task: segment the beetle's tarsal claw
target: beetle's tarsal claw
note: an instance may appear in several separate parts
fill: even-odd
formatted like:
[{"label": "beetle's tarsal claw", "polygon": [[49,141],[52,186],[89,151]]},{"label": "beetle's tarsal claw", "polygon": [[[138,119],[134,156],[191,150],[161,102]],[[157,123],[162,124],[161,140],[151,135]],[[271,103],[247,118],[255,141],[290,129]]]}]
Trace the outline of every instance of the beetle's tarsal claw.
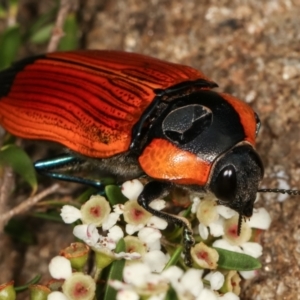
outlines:
[{"label": "beetle's tarsal claw", "polygon": [[239,237],[240,235],[242,226],[243,218],[242,214],[239,214],[238,225],[238,230],[237,233]]}]

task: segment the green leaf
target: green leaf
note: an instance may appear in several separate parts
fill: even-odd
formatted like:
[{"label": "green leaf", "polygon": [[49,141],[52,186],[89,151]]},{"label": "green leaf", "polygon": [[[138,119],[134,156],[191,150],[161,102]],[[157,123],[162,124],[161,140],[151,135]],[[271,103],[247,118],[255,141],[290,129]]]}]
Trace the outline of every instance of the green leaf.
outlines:
[{"label": "green leaf", "polygon": [[34,236],[32,232],[27,226],[26,222],[18,219],[13,218],[9,220],[9,221],[5,227],[4,230],[6,233],[19,242],[24,243],[22,244],[32,245],[34,242]]},{"label": "green leaf", "polygon": [[53,22],[57,13],[59,5],[58,1],[56,0],[53,8],[40,16],[38,18],[30,27],[28,31],[26,32],[23,38],[26,40],[29,39],[29,41],[32,37],[32,36],[36,35],[38,31],[39,31],[48,24]]},{"label": "green leaf", "polygon": [[46,213],[39,213],[37,212],[31,213],[31,216],[42,219],[50,221],[54,221],[56,222],[63,223],[62,219],[59,212],[57,211],[50,211]]},{"label": "green leaf", "polygon": [[76,17],[75,13],[69,13],[65,22],[64,26],[64,30],[65,34],[60,41],[58,48],[61,51],[75,50],[78,46],[78,26]]},{"label": "green leaf", "polygon": [[173,288],[171,287],[168,291],[164,299],[165,300],[178,300],[178,298],[177,294]]},{"label": "green leaf", "polygon": [[169,268],[171,266],[176,265],[180,258],[183,248],[183,246],[179,246],[179,248],[178,246],[172,255],[168,262],[164,268],[164,270]]},{"label": "green leaf", "polygon": [[21,44],[21,38],[20,29],[19,25],[15,25],[8,28],[4,31],[0,37],[0,70],[9,67],[11,64],[15,59],[19,48]]},{"label": "green leaf", "polygon": [[37,180],[35,170],[32,163],[30,159],[24,150],[17,146],[12,144],[3,146],[0,150],[0,165],[7,165],[11,166],[13,170],[23,178],[33,189],[33,193],[35,193],[37,189]]},{"label": "green leaf", "polygon": [[219,248],[212,247],[219,253],[218,267],[225,269],[231,270],[242,271],[248,271],[257,269],[261,268],[261,264],[259,260],[251,256],[241,253],[239,253]]},{"label": "green leaf", "polygon": [[111,205],[122,204],[123,204],[129,200],[122,194],[120,187],[119,187],[115,185],[107,185],[105,188],[105,192],[109,202],[110,202]]},{"label": "green leaf", "polygon": [[34,43],[35,44],[42,44],[48,42],[50,39],[54,25],[52,24],[48,24],[36,31],[30,38],[30,42]]},{"label": "green leaf", "polygon": [[[117,280],[122,281],[123,275],[123,271],[125,264],[125,259],[120,259],[122,260],[117,260],[112,263],[108,274],[107,281],[112,280]],[[116,299],[117,291],[108,284],[106,284],[103,300],[107,300]],[[125,252],[125,244],[124,239],[121,239],[118,243],[116,247],[116,253]]]},{"label": "green leaf", "polygon": [[40,279],[41,281],[42,276],[40,275],[36,275],[35,277],[24,285],[16,287],[15,286],[15,291],[18,292],[20,292],[28,289],[29,286],[32,285],[39,283]]}]

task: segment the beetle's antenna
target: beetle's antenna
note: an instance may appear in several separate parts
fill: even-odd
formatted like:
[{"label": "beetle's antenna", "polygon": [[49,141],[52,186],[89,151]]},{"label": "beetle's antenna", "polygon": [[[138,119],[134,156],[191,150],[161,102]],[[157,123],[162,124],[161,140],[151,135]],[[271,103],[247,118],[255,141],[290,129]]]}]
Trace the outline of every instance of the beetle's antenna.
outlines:
[{"label": "beetle's antenna", "polygon": [[275,193],[279,193],[291,195],[293,196],[294,195],[300,195],[300,190],[294,190],[278,189],[258,189],[258,192],[266,193],[270,192]]}]

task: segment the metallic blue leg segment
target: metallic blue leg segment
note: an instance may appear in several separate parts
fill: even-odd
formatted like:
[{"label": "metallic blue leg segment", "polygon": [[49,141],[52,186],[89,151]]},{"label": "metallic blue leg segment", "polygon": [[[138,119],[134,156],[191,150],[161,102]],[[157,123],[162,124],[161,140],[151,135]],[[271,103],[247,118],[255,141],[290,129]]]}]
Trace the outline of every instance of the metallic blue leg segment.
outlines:
[{"label": "metallic blue leg segment", "polygon": [[86,179],[81,177],[64,174],[62,169],[68,168],[72,169],[75,165],[77,167],[82,165],[86,162],[84,160],[71,155],[63,155],[55,158],[44,160],[37,161],[34,165],[35,168],[38,173],[49,177],[65,181],[78,183],[90,186],[95,188],[98,190],[104,190],[104,185],[101,181]]}]

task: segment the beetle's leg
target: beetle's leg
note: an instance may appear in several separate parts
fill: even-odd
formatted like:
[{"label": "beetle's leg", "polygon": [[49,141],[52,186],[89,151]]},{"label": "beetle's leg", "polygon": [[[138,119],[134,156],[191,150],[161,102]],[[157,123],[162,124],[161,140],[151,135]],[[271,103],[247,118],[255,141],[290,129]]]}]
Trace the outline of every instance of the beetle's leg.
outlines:
[{"label": "beetle's leg", "polygon": [[177,225],[183,228],[184,251],[185,259],[185,263],[189,266],[191,266],[192,262],[190,251],[195,242],[192,234],[193,234],[190,223],[189,224],[188,220],[182,217],[173,215],[160,211],[158,211],[150,207],[149,204],[155,199],[163,197],[167,195],[170,188],[171,183],[164,182],[152,181],[145,185],[144,189],[138,198],[138,202],[141,206],[152,214],[169,222]]},{"label": "beetle's leg", "polygon": [[40,160],[34,163],[34,167],[38,173],[52,178],[61,180],[65,181],[78,183],[90,186],[95,188],[99,190],[103,190],[104,186],[103,182],[95,180],[92,180],[76,176],[69,175],[63,173],[63,169],[70,168],[78,167],[82,166],[85,162],[85,160],[71,155],[62,155],[55,158],[44,160]]}]

